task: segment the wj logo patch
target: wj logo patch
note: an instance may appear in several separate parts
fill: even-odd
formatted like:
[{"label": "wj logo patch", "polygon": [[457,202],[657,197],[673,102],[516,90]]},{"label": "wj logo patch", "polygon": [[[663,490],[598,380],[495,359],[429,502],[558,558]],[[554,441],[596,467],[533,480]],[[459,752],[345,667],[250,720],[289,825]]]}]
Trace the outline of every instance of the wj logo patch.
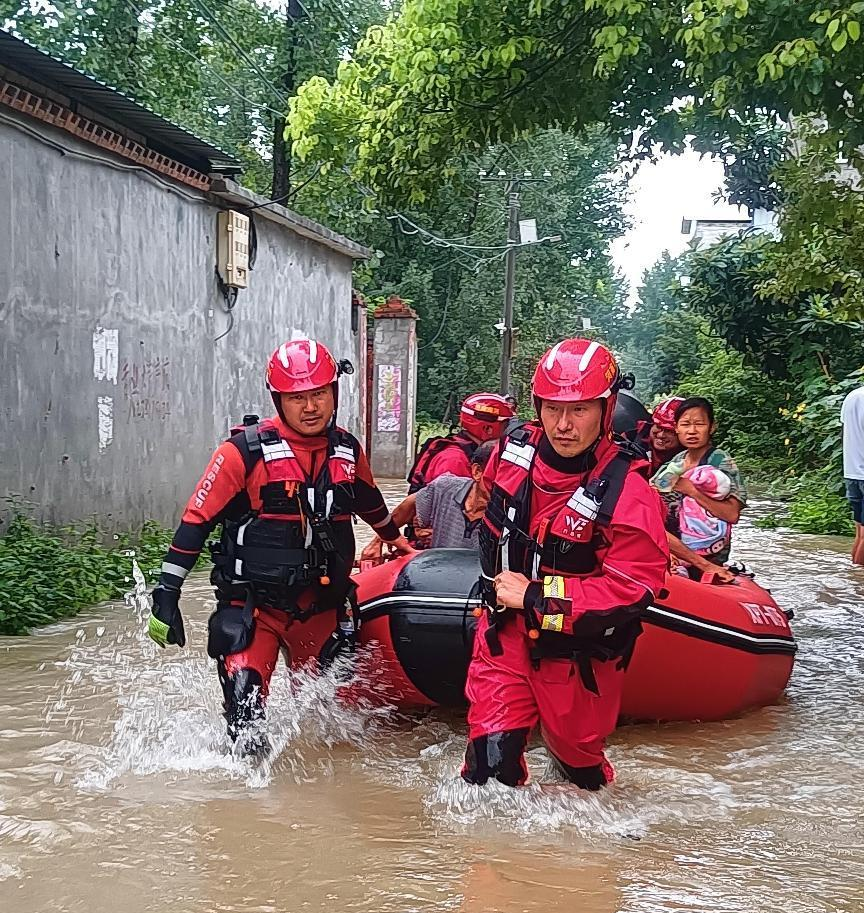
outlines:
[{"label": "wj logo patch", "polygon": [[565,524],[569,532],[574,533],[582,532],[588,526],[588,520],[584,518],[570,515],[565,515]]}]

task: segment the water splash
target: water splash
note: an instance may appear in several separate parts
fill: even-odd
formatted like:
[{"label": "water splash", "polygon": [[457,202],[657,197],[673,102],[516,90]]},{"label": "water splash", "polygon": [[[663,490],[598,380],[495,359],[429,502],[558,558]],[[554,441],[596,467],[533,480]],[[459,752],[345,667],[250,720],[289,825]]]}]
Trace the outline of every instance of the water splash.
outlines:
[{"label": "water splash", "polygon": [[674,759],[643,757],[637,761],[631,748],[616,747],[609,754],[620,770],[614,785],[595,793],[582,790],[565,781],[542,745],[525,752],[530,776],[529,785],[513,789],[494,781],[480,787],[467,784],[459,777],[467,736],[463,722],[432,716],[415,724],[411,732],[400,734],[401,745],[389,741],[366,748],[363,763],[365,774],[387,785],[419,793],[427,820],[453,834],[508,833],[537,836],[567,831],[588,842],[608,845],[609,840],[639,840],[669,827],[684,828],[712,820],[718,823],[741,811],[747,801],[727,783],[707,772],[690,770],[674,765]]},{"label": "water splash", "polygon": [[148,617],[150,610],[150,599],[145,577],[136,559],[132,559],[132,577],[134,584],[133,589],[124,595],[124,601],[127,606],[132,609],[139,624],[143,625]]},{"label": "water splash", "polygon": [[[335,663],[329,670],[277,668],[272,680],[266,720],[259,725],[273,749],[267,757],[255,760],[239,756],[227,737],[215,664],[199,649],[160,649],[145,634],[151,605],[146,580],[136,560],[132,562],[133,589],[123,599],[130,614],[111,637],[102,624],[93,631],[79,628],[69,655],[61,664],[67,674],[60,693],[47,704],[45,721],[71,729],[80,746],[75,787],[85,790],[107,790],[129,777],[159,777],[174,782],[185,776],[219,777],[240,781],[250,788],[269,786],[275,774],[287,774],[299,783],[330,771],[329,750],[342,745],[362,747],[389,718],[391,708],[343,698],[348,676],[373,678],[377,663],[371,653]],[[89,729],[106,726],[91,727],[92,714],[98,705],[101,716],[113,700],[113,723],[107,744],[88,744]],[[203,644],[207,635],[203,624],[187,624],[190,644]]]}]

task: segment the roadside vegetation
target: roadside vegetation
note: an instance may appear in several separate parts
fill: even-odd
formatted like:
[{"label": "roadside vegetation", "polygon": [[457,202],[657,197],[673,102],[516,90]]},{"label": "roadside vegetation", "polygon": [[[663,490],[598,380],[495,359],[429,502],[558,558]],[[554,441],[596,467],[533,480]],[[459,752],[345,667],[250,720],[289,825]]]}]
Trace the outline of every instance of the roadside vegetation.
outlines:
[{"label": "roadside vegetation", "polygon": [[0,535],[0,634],[11,635],[26,634],[31,628],[73,616],[83,608],[107,600],[121,598],[130,588],[132,559],[136,559],[148,581],[155,579],[172,534],[153,523],[148,523],[134,535],[105,536],[95,525],[54,529],[39,524],[17,509]]}]

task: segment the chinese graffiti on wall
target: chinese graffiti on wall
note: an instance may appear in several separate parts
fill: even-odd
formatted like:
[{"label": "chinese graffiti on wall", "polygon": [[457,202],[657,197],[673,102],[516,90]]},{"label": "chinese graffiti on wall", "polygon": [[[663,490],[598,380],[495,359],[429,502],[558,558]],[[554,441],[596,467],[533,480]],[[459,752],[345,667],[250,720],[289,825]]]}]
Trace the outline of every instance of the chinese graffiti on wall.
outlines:
[{"label": "chinese graffiti on wall", "polygon": [[377,391],[377,432],[398,432],[400,429],[402,409],[402,377],[401,366],[382,364],[377,365],[378,376]]},{"label": "chinese graffiti on wall", "polygon": [[170,360],[166,357],[144,357],[139,361],[126,361],[120,366],[119,376],[127,409],[128,418],[132,420],[153,419],[165,420],[171,413],[170,380]]}]

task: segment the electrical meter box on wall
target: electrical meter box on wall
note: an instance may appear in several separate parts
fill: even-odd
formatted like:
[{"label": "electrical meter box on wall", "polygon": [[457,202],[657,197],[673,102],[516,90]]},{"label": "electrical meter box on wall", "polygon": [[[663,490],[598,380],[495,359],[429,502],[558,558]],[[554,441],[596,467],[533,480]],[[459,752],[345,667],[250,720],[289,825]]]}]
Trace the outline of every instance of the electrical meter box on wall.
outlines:
[{"label": "electrical meter box on wall", "polygon": [[249,216],[233,210],[227,210],[218,212],[217,269],[224,286],[236,288],[246,288],[248,283],[249,239]]}]

